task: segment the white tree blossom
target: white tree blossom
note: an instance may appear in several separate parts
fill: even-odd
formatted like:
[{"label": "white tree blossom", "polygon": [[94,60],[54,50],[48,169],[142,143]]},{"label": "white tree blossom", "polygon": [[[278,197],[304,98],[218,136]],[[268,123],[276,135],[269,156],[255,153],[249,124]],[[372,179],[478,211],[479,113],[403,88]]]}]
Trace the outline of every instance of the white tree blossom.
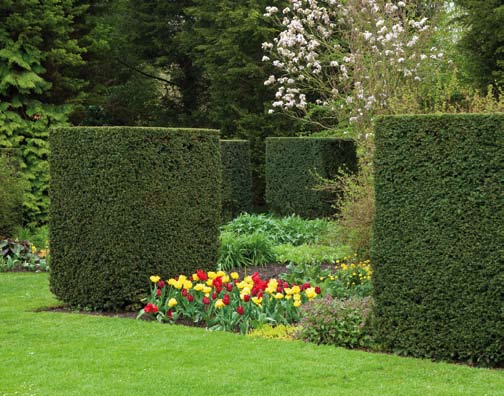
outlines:
[{"label": "white tree blossom", "polygon": [[372,117],[386,108],[388,100],[402,84],[418,84],[422,79],[421,73],[422,64],[444,56],[435,47],[425,53],[425,42],[430,32],[427,17],[416,20],[408,19],[408,1],[393,2],[386,0],[289,0],[289,6],[279,11],[277,7],[267,7],[265,15],[273,19],[282,29],[272,42],[263,43],[263,48],[268,54],[262,60],[270,61],[276,70],[275,75],[269,77],[265,85],[277,85],[277,90],[272,108],[304,113],[311,104],[323,106],[336,113],[334,118],[340,122],[344,119],[360,128],[363,136],[369,134]]}]

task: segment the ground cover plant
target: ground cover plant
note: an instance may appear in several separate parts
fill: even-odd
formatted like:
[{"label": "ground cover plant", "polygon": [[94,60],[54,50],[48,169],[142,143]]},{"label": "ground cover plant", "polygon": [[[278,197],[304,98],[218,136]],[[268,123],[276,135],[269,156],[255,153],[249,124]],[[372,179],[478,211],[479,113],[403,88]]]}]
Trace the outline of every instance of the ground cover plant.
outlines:
[{"label": "ground cover plant", "polygon": [[157,322],[139,321],[117,317],[90,316],[77,313],[35,312],[42,308],[59,304],[48,290],[48,275],[43,273],[10,273],[0,275],[0,395],[32,395],[79,396],[88,394],[126,396],[139,396],[159,394],[161,388],[166,394],[189,395],[221,394],[224,390],[229,395],[249,395],[252,389],[256,395],[295,394],[302,388],[305,395],[352,396],[426,396],[502,396],[504,387],[504,371],[480,369],[384,354],[376,354],[296,341],[268,340],[183,326],[160,326]]}]

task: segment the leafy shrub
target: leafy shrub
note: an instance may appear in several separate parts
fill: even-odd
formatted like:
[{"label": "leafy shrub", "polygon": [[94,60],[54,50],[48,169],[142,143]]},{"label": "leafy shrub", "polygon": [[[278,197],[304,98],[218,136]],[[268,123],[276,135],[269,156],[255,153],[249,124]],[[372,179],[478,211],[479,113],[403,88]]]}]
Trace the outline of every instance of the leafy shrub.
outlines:
[{"label": "leafy shrub", "polygon": [[227,221],[231,220],[243,212],[249,212],[252,208],[252,177],[251,168],[250,145],[248,141],[244,140],[220,140],[221,150],[222,172],[222,221]]},{"label": "leafy shrub", "polygon": [[23,184],[14,164],[14,160],[10,151],[3,149],[0,152],[0,237],[9,237],[13,236],[14,230],[22,224],[22,210],[23,188]]},{"label": "leafy shrub", "polygon": [[17,228],[15,232],[15,239],[22,241],[29,241],[39,250],[48,249],[49,241],[49,230],[47,226],[36,228],[30,228],[26,227],[22,228]]},{"label": "leafy shrub", "polygon": [[313,266],[319,264],[336,264],[337,261],[350,253],[350,248],[344,245],[340,246],[312,245],[305,244],[297,246],[294,246],[290,244],[284,244],[273,247],[278,262],[295,266],[304,264]]},{"label": "leafy shrub", "polygon": [[238,235],[228,232],[221,233],[220,242],[218,265],[222,270],[229,270],[233,268],[238,268],[250,266],[260,266],[276,262],[273,243],[263,233],[258,233]]},{"label": "leafy shrub", "polygon": [[374,269],[373,282],[376,311],[375,331],[379,340],[387,349],[405,354],[443,360],[457,360],[486,365],[504,365],[504,321],[502,315],[502,304],[504,293],[503,264],[504,229],[504,202],[502,192],[504,176],[504,114],[484,115],[465,114],[461,115],[403,116],[380,118],[376,124],[375,181],[376,191],[376,217],[374,226],[372,257]]},{"label": "leafy shrub", "polygon": [[372,228],[375,212],[375,205],[373,172],[369,165],[363,164],[357,173],[343,173],[332,179],[321,179],[321,183],[317,188],[324,191],[338,192],[342,193],[333,204],[338,214],[339,233],[339,237],[341,241],[351,247],[352,251],[357,252],[360,257],[369,258],[370,254],[372,234]]},{"label": "leafy shrub", "polygon": [[233,233],[237,235],[244,235],[258,233],[262,234],[274,244],[285,244],[300,245],[306,243],[316,243],[327,230],[329,222],[321,219],[307,220],[295,215],[279,218],[263,214],[257,215],[243,214],[221,228],[223,231]]},{"label": "leafy shrub", "polygon": [[323,217],[332,214],[331,204],[335,199],[335,195],[331,192],[315,191],[318,176],[329,179],[334,177],[344,170],[351,172],[356,170],[357,160],[355,146],[353,141],[330,138],[266,138],[266,201],[272,211],[280,215],[289,215],[295,213],[307,218]]},{"label": "leafy shrub", "polygon": [[362,298],[339,299],[326,296],[325,298],[317,299],[309,302],[302,306],[300,314],[301,318],[296,336],[298,339],[319,344],[326,344],[350,348],[367,347],[371,347],[373,342],[369,332],[369,323],[372,307],[372,300],[370,297]]},{"label": "leafy shrub", "polygon": [[0,240],[0,272],[13,271],[20,271],[24,270],[33,271],[49,271],[49,257],[45,257],[44,253],[42,257],[36,254],[36,248],[27,241],[18,241],[11,239]]},{"label": "leafy shrub", "polygon": [[108,310],[119,309],[138,302],[145,292],[146,280],[154,272],[166,277],[200,268],[214,268],[218,255],[218,229],[220,222],[221,167],[219,133],[211,130],[121,127],[80,127],[55,129],[50,135],[51,153],[51,200],[50,221],[51,261],[50,286],[55,295],[66,303]]}]

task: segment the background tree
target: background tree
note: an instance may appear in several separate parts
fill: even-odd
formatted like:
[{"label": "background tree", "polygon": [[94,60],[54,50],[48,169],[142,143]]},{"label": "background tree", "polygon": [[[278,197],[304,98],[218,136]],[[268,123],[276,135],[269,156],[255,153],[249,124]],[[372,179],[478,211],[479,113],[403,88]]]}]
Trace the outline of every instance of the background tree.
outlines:
[{"label": "background tree", "polygon": [[460,20],[466,28],[459,43],[464,55],[466,68],[471,79],[478,88],[484,90],[491,84],[504,87],[504,0],[487,0],[483,1],[475,0],[455,0],[455,3],[461,7],[464,13]]},{"label": "background tree", "polygon": [[29,186],[24,195],[24,222],[30,224],[40,222],[44,223],[47,219],[48,193],[47,135],[50,128],[65,124],[70,110],[68,105],[86,83],[75,74],[75,68],[83,64],[81,55],[84,51],[73,34],[75,18],[86,10],[86,4],[78,4],[72,0],[63,0],[56,2],[42,2],[30,0],[3,0],[0,4],[0,148],[18,147],[21,151],[23,174]]},{"label": "background tree", "polygon": [[255,200],[256,204],[262,204],[264,188],[264,139],[269,136],[286,136],[295,134],[297,129],[294,122],[283,115],[268,115],[269,102],[274,95],[274,91],[263,83],[272,69],[262,60],[263,54],[261,46],[264,41],[272,39],[277,32],[277,27],[272,24],[263,15],[269,0],[251,0],[240,2],[229,0],[194,0],[192,6],[185,8],[185,12],[192,20],[190,27],[179,32],[176,37],[185,51],[192,59],[194,64],[201,70],[206,81],[208,118],[212,126],[218,127],[224,137],[238,137],[251,141]]}]

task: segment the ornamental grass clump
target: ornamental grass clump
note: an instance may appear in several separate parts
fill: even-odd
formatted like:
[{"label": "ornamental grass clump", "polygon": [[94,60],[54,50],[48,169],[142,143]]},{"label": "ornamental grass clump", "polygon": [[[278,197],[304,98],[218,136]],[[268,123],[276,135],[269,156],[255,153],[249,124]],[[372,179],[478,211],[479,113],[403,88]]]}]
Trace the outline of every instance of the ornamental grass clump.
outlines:
[{"label": "ornamental grass clump", "polygon": [[369,330],[369,324],[372,307],[372,300],[369,296],[364,298],[354,297],[347,299],[343,299],[333,298],[328,295],[326,297],[318,300],[309,302],[301,308],[301,320],[296,334],[296,338],[309,342],[320,344],[326,344],[351,348],[368,348],[373,346],[373,342]]},{"label": "ornamental grass clump", "polygon": [[257,272],[241,280],[236,272],[229,274],[223,271],[218,272],[198,270],[189,277],[183,275],[164,281],[158,276],[151,276],[151,295],[144,300],[146,304],[139,313],[137,318],[148,316],[162,322],[174,323],[181,319],[197,324],[202,323],[211,330],[238,331],[242,334],[247,334],[251,328],[256,328],[264,324],[277,325],[288,325],[299,321],[299,307],[315,298],[322,293],[320,287],[313,287],[308,283],[301,285],[293,285],[279,279],[262,280]]}]

